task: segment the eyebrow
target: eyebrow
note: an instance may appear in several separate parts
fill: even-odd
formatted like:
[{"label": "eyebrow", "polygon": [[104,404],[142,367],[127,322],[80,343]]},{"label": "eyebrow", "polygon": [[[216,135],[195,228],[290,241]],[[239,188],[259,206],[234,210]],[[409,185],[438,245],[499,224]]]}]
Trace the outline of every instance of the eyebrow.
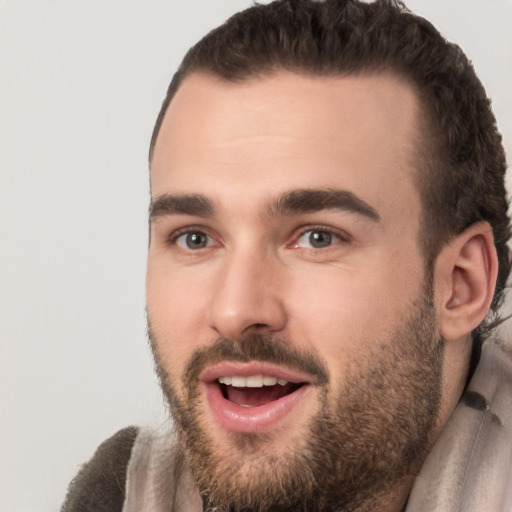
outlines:
[{"label": "eyebrow", "polygon": [[300,189],[287,192],[279,196],[271,203],[267,207],[265,214],[270,217],[281,215],[291,215],[301,213],[312,213],[324,210],[333,210],[344,211],[357,214],[376,222],[380,222],[380,216],[376,210],[370,205],[350,191],[339,189]]},{"label": "eyebrow", "polygon": [[[333,210],[344,211],[357,214],[375,222],[380,222],[380,214],[370,205],[350,191],[339,189],[328,189],[300,189],[289,191],[279,195],[266,206],[264,212],[264,218],[270,218],[305,213],[312,213],[324,210]],[[215,209],[210,199],[200,194],[165,194],[152,199],[148,213],[151,221],[163,216],[177,214],[196,216],[210,218],[215,215]]]},{"label": "eyebrow", "polygon": [[149,216],[151,221],[163,216],[177,214],[190,215],[204,217],[214,217],[215,211],[212,202],[204,196],[199,194],[182,194],[178,195],[172,194],[165,194],[152,199],[149,209]]}]

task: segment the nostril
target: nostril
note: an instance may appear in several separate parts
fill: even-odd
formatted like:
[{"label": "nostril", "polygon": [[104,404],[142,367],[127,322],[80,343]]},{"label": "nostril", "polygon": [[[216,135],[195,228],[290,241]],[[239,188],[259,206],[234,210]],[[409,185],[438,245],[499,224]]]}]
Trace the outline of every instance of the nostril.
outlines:
[{"label": "nostril", "polygon": [[267,334],[271,330],[269,325],[266,323],[252,323],[247,327],[243,330],[243,334],[247,335],[251,333],[261,335]]}]

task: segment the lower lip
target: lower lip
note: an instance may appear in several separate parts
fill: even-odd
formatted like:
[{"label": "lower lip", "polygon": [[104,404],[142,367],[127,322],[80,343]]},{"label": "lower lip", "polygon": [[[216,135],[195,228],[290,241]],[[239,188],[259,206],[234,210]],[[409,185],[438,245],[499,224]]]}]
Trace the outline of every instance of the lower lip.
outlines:
[{"label": "lower lip", "polygon": [[270,431],[286,418],[309,391],[311,385],[303,385],[292,393],[263,405],[255,407],[244,407],[229,401],[223,395],[219,385],[216,383],[202,383],[205,389],[206,397],[212,412],[217,421],[226,429],[233,432],[258,433],[264,433]]}]

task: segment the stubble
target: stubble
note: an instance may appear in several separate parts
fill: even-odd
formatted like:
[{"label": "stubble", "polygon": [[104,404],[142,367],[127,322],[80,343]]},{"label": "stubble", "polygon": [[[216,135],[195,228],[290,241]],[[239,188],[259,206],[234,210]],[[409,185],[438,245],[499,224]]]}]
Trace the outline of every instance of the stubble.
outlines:
[{"label": "stubble", "polygon": [[[350,363],[340,389],[332,389],[326,365],[314,354],[297,351],[289,340],[266,336],[253,336],[240,340],[221,339],[192,355],[181,383],[174,381],[165,370],[158,352],[158,342],[149,328],[150,339],[162,388],[171,409],[184,459],[190,470],[202,496],[205,510],[220,512],[283,512],[287,511],[328,512],[363,512],[377,509],[377,502],[389,496],[400,482],[418,471],[434,439],[440,400],[442,375],[443,340],[439,337],[430,287],[426,286],[413,304],[409,316],[400,321],[390,339],[376,340],[368,354]],[[205,407],[200,398],[198,376],[203,368],[220,360],[272,362],[307,372],[313,376],[318,390],[319,412],[306,422],[301,432],[288,440],[288,446],[276,451],[272,434],[232,434],[230,450],[218,448],[208,429],[202,413]]]}]

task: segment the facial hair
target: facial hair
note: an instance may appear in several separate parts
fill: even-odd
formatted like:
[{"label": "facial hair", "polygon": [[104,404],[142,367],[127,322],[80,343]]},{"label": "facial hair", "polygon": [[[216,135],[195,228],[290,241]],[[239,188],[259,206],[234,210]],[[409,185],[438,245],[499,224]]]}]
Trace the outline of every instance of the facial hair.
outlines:
[{"label": "facial hair", "polygon": [[[253,335],[242,340],[219,339],[213,344],[194,353],[190,359],[181,383],[174,382],[166,372],[158,353],[158,341],[148,328],[161,386],[171,409],[184,459],[194,478],[203,499],[205,510],[222,512],[279,512],[290,511],[325,512],[332,511],[359,512],[375,510],[377,497],[389,494],[401,479],[418,471],[433,441],[440,401],[444,342],[438,335],[435,311],[430,287],[426,286],[412,306],[409,316],[400,320],[392,335],[383,340],[376,340],[369,352],[349,363],[340,389],[332,389],[326,365],[315,354],[298,351],[290,340],[268,336]],[[232,447],[228,450],[217,447],[206,425],[202,412],[205,406],[200,397],[198,376],[205,367],[223,360],[270,362],[308,373],[319,391],[319,412],[307,422],[303,431],[277,452],[272,442],[272,434],[232,434]]]}]

